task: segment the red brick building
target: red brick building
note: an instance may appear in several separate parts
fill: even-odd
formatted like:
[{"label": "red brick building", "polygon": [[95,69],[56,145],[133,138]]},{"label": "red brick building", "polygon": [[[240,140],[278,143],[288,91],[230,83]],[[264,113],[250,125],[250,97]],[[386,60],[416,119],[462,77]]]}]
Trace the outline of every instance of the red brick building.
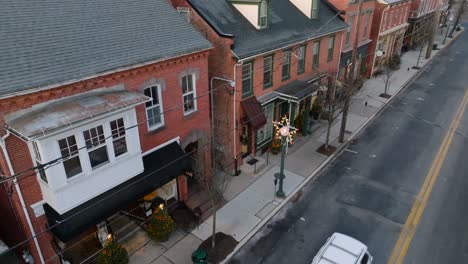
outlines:
[{"label": "red brick building", "polygon": [[[409,48],[413,48],[424,42],[424,39],[431,30],[434,30],[434,22],[441,24],[444,24],[448,14],[448,0],[413,0],[411,6],[410,14],[408,18],[408,21],[410,25],[406,33],[405,40],[405,44]],[[439,13],[437,12],[439,9]]]},{"label": "red brick building", "polygon": [[388,1],[379,1],[376,4],[372,26],[371,33],[372,42],[369,47],[369,52],[370,56],[367,57],[367,65],[369,77],[373,75],[375,72],[380,70],[382,66],[386,64],[392,56],[400,56],[403,43],[404,35],[409,25],[407,21],[410,12],[411,0],[390,0]]},{"label": "red brick building", "polygon": [[242,163],[242,159],[268,149],[273,137],[272,121],[286,115],[292,122],[300,115],[307,117],[312,101],[316,94],[321,77],[326,73],[336,73],[338,69],[342,39],[347,26],[336,14],[336,10],[326,2],[318,0],[296,1],[260,1],[173,0],[173,5],[181,10],[186,9],[192,22],[211,42],[215,48],[209,58],[210,76],[213,82],[214,98],[215,135],[217,140],[216,150],[217,156],[222,156],[221,167],[233,169],[233,164],[238,165]]},{"label": "red brick building", "polygon": [[375,4],[376,1],[370,0],[363,1],[359,11],[359,1],[337,0],[330,0],[329,2],[333,4],[341,13],[341,16],[346,23],[351,26],[347,30],[343,39],[340,64],[340,76],[344,77],[345,74],[350,72],[350,66],[352,58],[352,51],[357,37],[358,39],[356,60],[354,69],[355,71],[354,76],[359,77],[361,74],[365,76],[367,71],[365,62],[368,55],[368,48],[371,41],[370,35],[371,33],[371,26],[373,21]]},{"label": "red brick building", "polygon": [[146,217],[153,207],[165,202],[169,207],[187,199],[193,179],[187,176],[198,172],[197,168],[210,168],[210,122],[208,60],[211,44],[165,1],[139,1],[137,6],[126,0],[100,0],[91,2],[76,1],[70,2],[42,1],[38,3],[11,2],[3,6],[0,12],[0,23],[8,38],[0,38],[0,112],[1,138],[0,171],[2,184],[0,191],[1,236],[11,248],[26,239],[32,238],[18,248],[18,254],[25,248],[37,263],[59,263],[61,259],[79,263],[99,250],[112,230],[118,240],[124,236],[114,224],[123,215]]}]

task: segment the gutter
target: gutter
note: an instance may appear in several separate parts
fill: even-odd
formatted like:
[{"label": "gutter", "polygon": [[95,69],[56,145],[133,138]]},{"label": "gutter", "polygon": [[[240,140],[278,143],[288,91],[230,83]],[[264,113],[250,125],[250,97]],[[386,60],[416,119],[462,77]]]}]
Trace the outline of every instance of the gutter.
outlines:
[{"label": "gutter", "polygon": [[256,57],[275,52],[276,51],[286,49],[297,45],[302,44],[311,40],[317,39],[325,36],[330,35],[343,31],[349,27],[350,26],[346,26],[341,29],[329,32],[319,35],[312,37],[307,38],[307,39],[289,44],[290,45],[282,46],[282,47],[267,51],[263,52],[253,55],[243,58],[238,60],[239,63],[246,61],[248,61]]},{"label": "gutter", "polygon": [[[36,233],[32,224],[29,213],[26,206],[22,192],[16,177],[14,177],[13,182],[20,201],[23,212],[26,218],[27,223],[31,233],[40,261],[40,263],[45,264],[45,261],[37,238]],[[10,132],[8,131],[4,136],[0,137],[0,147],[2,148],[3,154],[7,163],[8,168],[11,176],[15,174],[6,146],[6,138],[10,136]]]},{"label": "gutter", "polygon": [[162,58],[142,63],[122,67],[96,74],[81,78],[77,79],[74,79],[54,84],[50,85],[40,86],[34,88],[30,88],[20,91],[9,93],[2,95],[0,95],[0,99],[5,99],[17,96],[25,95],[46,90],[52,89],[67,85],[89,80],[95,78],[104,76],[116,73],[141,67],[181,57],[197,53],[201,53],[213,49],[214,47],[209,48],[197,51],[186,53],[175,56]]},{"label": "gutter", "polygon": [[225,32],[217,26],[216,27],[216,23],[214,23],[212,19],[203,14],[203,12],[199,12],[199,10],[192,4],[190,0],[188,0],[187,3],[211,26],[213,30],[221,36],[224,37],[233,38],[234,36],[233,34]]}]

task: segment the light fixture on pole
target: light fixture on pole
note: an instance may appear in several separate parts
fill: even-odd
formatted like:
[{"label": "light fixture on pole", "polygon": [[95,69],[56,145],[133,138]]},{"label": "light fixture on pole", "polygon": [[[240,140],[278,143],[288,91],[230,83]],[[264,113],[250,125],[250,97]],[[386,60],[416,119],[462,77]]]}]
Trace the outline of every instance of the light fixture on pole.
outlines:
[{"label": "light fixture on pole", "polygon": [[279,173],[275,173],[274,177],[279,181],[279,186],[276,195],[281,198],[285,197],[285,194],[283,190],[283,181],[285,177],[284,172],[284,161],[286,153],[286,148],[288,144],[293,142],[293,136],[296,132],[296,128],[291,126],[288,119],[285,115],[279,122],[273,120],[273,124],[277,131],[275,137],[281,137],[281,156],[280,171]]}]

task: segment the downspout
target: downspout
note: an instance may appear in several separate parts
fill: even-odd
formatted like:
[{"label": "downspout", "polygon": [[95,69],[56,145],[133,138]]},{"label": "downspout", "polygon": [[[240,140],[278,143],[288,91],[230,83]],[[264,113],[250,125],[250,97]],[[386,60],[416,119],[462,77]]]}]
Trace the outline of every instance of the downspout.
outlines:
[{"label": "downspout", "polygon": [[342,57],[341,54],[343,42],[345,41],[344,38],[344,33],[342,32],[341,36],[340,51],[340,55],[338,59],[337,71],[336,72],[335,80],[338,80],[340,70],[341,58]]},{"label": "downspout", "polygon": [[[233,149],[235,166],[234,167],[234,175],[236,176],[240,175],[237,168],[238,164],[237,159],[237,147],[236,143],[237,133],[236,123],[237,125],[236,118],[237,118],[236,113],[236,87],[234,87],[233,92],[233,130],[234,128],[233,135]],[[236,82],[236,66],[238,66],[243,65],[240,63],[236,63],[233,67],[233,78],[235,84]]]},{"label": "downspout", "polygon": [[[19,184],[16,177],[13,178],[13,183],[18,194],[19,199],[29,227],[32,236],[41,262],[42,264],[46,264],[40,248],[38,240],[27,209]],[[2,147],[3,154],[5,158],[10,172],[10,176],[13,176],[15,173],[9,157],[8,151],[6,147],[6,138],[10,136],[10,131],[7,130],[7,133],[3,136],[1,137],[0,144],[1,149]]]}]

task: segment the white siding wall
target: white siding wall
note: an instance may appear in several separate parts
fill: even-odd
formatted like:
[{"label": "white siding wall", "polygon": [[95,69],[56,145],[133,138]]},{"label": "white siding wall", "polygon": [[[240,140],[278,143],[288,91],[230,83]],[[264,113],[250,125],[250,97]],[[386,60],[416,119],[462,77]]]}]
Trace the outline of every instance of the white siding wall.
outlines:
[{"label": "white siding wall", "polygon": [[79,151],[82,173],[78,174],[71,178],[67,179],[63,165],[61,163],[46,169],[48,184],[37,178],[40,183],[45,202],[52,206],[57,212],[62,214],[127,180],[137,175],[143,171],[143,164],[138,130],[138,126],[134,127],[137,123],[135,108],[104,118],[66,132],[43,139],[38,142],[43,156],[43,163],[61,157],[58,140],[74,134],[79,148],[85,147],[83,135],[83,131],[103,124],[104,131],[106,138],[111,136],[110,121],[120,118],[124,118],[125,128],[133,127],[125,131],[126,135],[127,153],[121,155],[117,157],[114,156],[112,137],[108,138],[106,141],[109,162],[93,170],[90,165],[87,148],[79,149]]}]

